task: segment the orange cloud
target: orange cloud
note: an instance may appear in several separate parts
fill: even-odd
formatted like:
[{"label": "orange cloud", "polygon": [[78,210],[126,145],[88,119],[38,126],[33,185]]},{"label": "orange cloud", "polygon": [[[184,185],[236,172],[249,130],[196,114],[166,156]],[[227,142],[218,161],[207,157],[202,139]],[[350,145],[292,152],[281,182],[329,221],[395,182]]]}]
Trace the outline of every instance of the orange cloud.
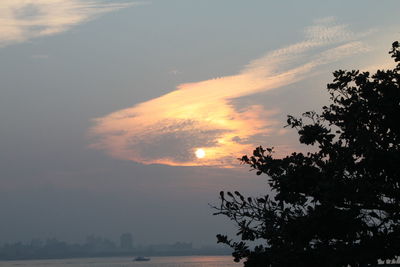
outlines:
[{"label": "orange cloud", "polygon": [[[357,39],[356,35],[346,30],[345,26],[330,26],[325,24],[310,27],[306,31],[307,40],[272,52],[259,59],[252,61],[239,74],[192,83],[181,84],[174,91],[159,97],[113,113],[94,120],[94,126],[89,130],[93,140],[92,147],[107,151],[112,157],[148,164],[164,164],[178,166],[196,166],[203,165],[227,167],[237,165],[237,157],[250,152],[256,146],[255,137],[274,134],[279,135],[282,131],[276,127],[277,123],[270,118],[276,111],[267,109],[259,105],[251,105],[242,109],[236,109],[231,100],[245,96],[277,88],[297,82],[311,76],[316,67],[356,53],[368,51],[367,47]],[[198,159],[194,152],[200,148],[204,150],[206,156]]]}]

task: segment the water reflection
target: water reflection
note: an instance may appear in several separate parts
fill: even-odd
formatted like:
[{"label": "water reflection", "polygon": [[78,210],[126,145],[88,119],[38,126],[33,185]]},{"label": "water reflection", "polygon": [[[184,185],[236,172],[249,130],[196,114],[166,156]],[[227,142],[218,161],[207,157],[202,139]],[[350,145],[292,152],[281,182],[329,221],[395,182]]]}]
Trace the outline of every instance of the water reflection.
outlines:
[{"label": "water reflection", "polygon": [[38,260],[16,261],[0,261],[0,267],[11,266],[33,266],[37,267],[41,266],[64,267],[62,266],[85,267],[162,267],[237,267],[242,266],[242,264],[233,262],[233,258],[230,256],[182,256],[180,257],[154,257],[148,262],[133,262],[132,259],[134,257],[99,258],[68,259],[50,260]]}]

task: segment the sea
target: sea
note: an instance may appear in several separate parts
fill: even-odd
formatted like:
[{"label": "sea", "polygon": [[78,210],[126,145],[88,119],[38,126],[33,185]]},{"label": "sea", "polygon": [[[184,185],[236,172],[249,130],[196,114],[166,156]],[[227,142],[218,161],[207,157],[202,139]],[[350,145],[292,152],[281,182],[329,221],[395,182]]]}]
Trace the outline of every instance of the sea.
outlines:
[{"label": "sea", "polygon": [[41,266],[48,267],[91,267],[240,267],[244,264],[233,262],[233,256],[180,256],[178,257],[152,257],[150,261],[144,262],[137,262],[133,261],[133,257],[121,257],[99,258],[88,258],[66,259],[33,260],[9,261],[0,261],[0,267],[12,266],[17,267],[26,267],[30,266],[37,267]]}]

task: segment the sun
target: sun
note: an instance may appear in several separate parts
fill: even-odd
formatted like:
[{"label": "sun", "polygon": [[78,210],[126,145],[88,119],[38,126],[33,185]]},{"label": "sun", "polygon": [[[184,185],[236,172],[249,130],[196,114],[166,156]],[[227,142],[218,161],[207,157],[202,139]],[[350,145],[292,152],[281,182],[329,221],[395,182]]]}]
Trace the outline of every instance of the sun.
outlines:
[{"label": "sun", "polygon": [[196,150],[195,153],[196,157],[200,159],[205,157],[206,153],[205,152],[203,149],[200,148]]}]

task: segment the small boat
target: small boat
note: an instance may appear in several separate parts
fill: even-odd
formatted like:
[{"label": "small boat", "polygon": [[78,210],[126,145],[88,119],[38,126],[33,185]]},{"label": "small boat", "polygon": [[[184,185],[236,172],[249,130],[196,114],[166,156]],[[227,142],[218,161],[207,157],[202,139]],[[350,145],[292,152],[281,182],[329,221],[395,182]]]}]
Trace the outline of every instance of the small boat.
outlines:
[{"label": "small boat", "polygon": [[139,257],[136,257],[132,260],[135,261],[150,261],[150,258],[148,258],[141,256],[137,256]]}]

